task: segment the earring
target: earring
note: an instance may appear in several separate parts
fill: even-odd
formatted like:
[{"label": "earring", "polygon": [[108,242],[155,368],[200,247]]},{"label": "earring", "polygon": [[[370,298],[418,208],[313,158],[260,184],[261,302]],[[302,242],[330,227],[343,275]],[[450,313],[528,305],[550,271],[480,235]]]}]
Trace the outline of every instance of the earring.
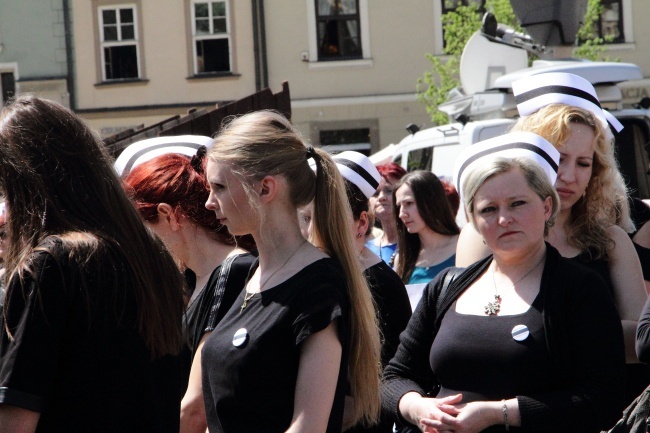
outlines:
[{"label": "earring", "polygon": [[363,237],[362,236],[362,234],[361,233],[357,233],[356,237],[359,238]]}]

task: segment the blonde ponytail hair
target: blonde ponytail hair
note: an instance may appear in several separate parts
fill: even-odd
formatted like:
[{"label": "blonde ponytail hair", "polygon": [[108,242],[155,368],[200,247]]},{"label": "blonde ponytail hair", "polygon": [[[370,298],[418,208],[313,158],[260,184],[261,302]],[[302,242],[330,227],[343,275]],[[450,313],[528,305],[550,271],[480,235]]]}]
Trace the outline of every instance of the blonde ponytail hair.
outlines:
[{"label": "blonde ponytail hair", "polygon": [[[314,200],[313,223],[313,237],[314,243],[339,262],[345,276],[351,305],[350,318],[351,325],[350,356],[348,373],[354,405],[354,422],[377,423],[380,411],[380,366],[380,342],[375,310],[370,292],[360,266],[352,241],[349,217],[350,209],[343,180],[330,156],[325,151],[306,147],[299,133],[284,116],[276,112],[266,110],[251,113],[234,119],[219,133],[208,155],[212,159],[227,164],[233,172],[249,182],[258,180],[268,175],[283,175],[289,186],[289,199],[296,209]],[[309,167],[307,157],[314,157],[317,169],[316,175]]]}]

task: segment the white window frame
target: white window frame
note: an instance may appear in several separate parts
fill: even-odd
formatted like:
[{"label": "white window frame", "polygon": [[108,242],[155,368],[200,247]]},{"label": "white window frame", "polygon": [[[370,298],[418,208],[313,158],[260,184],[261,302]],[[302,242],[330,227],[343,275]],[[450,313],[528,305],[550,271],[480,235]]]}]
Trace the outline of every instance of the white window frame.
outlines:
[{"label": "white window frame", "polygon": [[[229,0],[191,0],[190,4],[191,12],[192,37],[193,66],[195,75],[219,73],[231,73],[233,70],[233,55],[231,31],[231,16]],[[213,40],[216,39],[226,39],[228,42],[228,51],[230,70],[228,71],[209,71],[199,72],[198,67],[198,56],[196,42],[202,40]],[[210,33],[205,35],[197,35],[195,11],[195,3],[208,3],[209,6],[213,3],[225,3],[226,19],[226,33],[213,33],[213,26],[212,7],[208,6]]]},{"label": "white window frame", "polygon": [[340,60],[318,61],[318,49],[316,15],[315,0],[306,0],[306,4],[308,31],[308,60],[310,63],[310,67],[325,68],[353,66],[371,66],[372,64],[369,25],[369,0],[359,0],[359,11],[360,31],[362,54],[362,59],[356,60]]},{"label": "white window frame", "polygon": [[[98,6],[98,26],[100,45],[101,67],[102,81],[109,82],[136,79],[140,79],[142,75],[139,36],[137,4],[119,4],[103,6]],[[133,44],[136,48],[136,61],[138,72],[137,77],[121,78],[107,78],[106,74],[104,49],[117,46],[129,46]],[[119,13],[119,9],[132,9],[133,13],[134,39],[123,41],[121,35],[121,30]],[[118,36],[116,41],[104,41],[104,25],[102,12],[107,10],[112,10],[116,11],[117,27],[117,34]]]}]

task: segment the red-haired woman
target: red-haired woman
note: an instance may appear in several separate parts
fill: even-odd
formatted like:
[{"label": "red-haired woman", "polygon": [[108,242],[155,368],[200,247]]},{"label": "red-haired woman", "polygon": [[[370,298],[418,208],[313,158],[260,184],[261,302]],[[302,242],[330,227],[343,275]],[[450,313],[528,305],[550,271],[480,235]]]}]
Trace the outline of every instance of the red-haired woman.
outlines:
[{"label": "red-haired woman", "polygon": [[390,263],[393,256],[396,251],[398,238],[396,217],[393,213],[393,190],[394,186],[406,173],[405,169],[393,162],[377,166],[381,179],[377,191],[370,201],[370,209],[376,219],[380,222],[382,230],[381,234],[367,241],[365,246],[387,263]]},{"label": "red-haired woman", "polygon": [[[244,285],[244,280],[254,259],[243,247],[250,249],[254,246],[250,238],[235,238],[216,219],[214,213],[204,207],[209,194],[209,187],[206,180],[203,165],[206,148],[202,147],[194,157],[174,153],[164,154],[137,165],[125,178],[125,182],[135,205],[146,224],[162,239],[185,273],[191,295],[189,299],[185,316],[185,324],[193,359],[188,388],[182,403],[181,424],[182,431],[206,431],[202,391],[200,387],[200,349],[203,340],[233,303]],[[216,288],[223,262],[229,257],[236,257],[235,261],[228,265],[230,274],[221,296],[217,295]]]}]

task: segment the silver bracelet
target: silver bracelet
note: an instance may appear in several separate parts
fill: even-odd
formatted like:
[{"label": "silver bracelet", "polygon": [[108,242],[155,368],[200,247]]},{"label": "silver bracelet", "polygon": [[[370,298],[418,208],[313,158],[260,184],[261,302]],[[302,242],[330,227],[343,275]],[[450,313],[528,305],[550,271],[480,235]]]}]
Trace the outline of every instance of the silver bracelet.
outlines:
[{"label": "silver bracelet", "polygon": [[508,411],[507,405],[505,400],[501,400],[502,404],[503,422],[505,427],[505,431],[509,431]]}]

